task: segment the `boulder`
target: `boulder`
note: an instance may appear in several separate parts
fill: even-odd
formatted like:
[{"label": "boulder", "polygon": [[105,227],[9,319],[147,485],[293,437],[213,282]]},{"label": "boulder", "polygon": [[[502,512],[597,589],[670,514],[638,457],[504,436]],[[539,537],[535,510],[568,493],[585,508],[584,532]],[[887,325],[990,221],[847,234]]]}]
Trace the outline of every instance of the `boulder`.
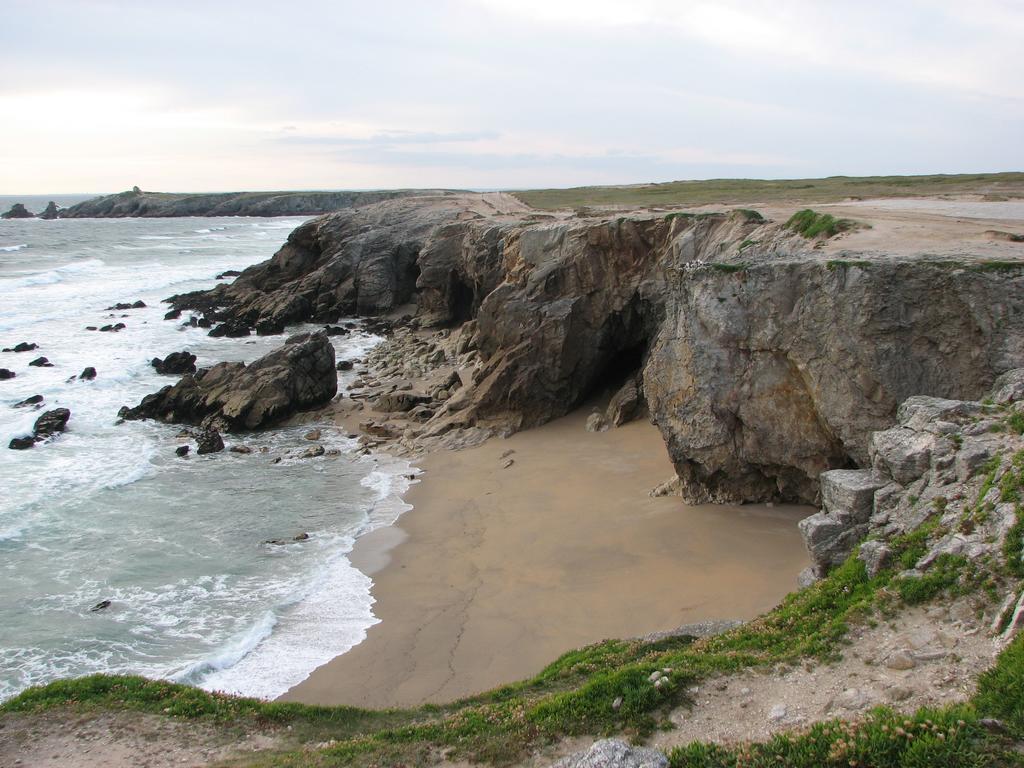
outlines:
[{"label": "boulder", "polygon": [[181,445],[183,446],[178,446],[175,450],[175,455],[179,457],[184,457],[188,455],[190,451],[190,446],[186,445]]},{"label": "boulder", "polygon": [[320,445],[316,445],[308,448],[301,454],[302,458],[311,458],[323,456],[326,450]]},{"label": "boulder", "polygon": [[869,577],[874,577],[881,571],[887,568],[892,564],[893,552],[891,547],[882,541],[870,540],[861,544],[858,557],[865,565],[866,571]]},{"label": "boulder", "polygon": [[164,320],[175,320],[181,317],[182,310],[178,309],[173,309],[164,314]]},{"label": "boulder", "polygon": [[43,396],[39,394],[35,394],[17,403],[12,407],[23,407],[38,406],[42,404],[44,400]]},{"label": "boulder", "polygon": [[13,352],[17,353],[31,351],[37,349],[38,345],[34,343],[21,342],[10,348],[4,348],[2,352]]},{"label": "boulder", "polygon": [[37,358],[30,361],[28,365],[34,367],[53,367],[53,364],[49,362],[48,357],[42,356]]},{"label": "boulder", "polygon": [[221,323],[208,332],[209,337],[221,337],[236,338],[249,336],[251,332],[249,325],[241,320],[234,319]]},{"label": "boulder", "polygon": [[285,329],[284,323],[274,318],[261,318],[255,325],[255,331],[258,336],[277,335],[283,333]]},{"label": "boulder", "polygon": [[868,524],[856,524],[852,525],[824,512],[819,512],[798,522],[798,528],[810,555],[817,575],[824,575],[829,569],[842,563],[849,555],[858,542],[865,536],[868,530]]},{"label": "boulder", "polygon": [[187,373],[194,373],[196,370],[196,356],[187,351],[171,352],[162,360],[156,357],[151,360],[151,364],[159,374],[168,374],[179,375]]},{"label": "boulder", "polygon": [[409,411],[419,405],[429,403],[431,398],[424,394],[415,393],[414,392],[395,392],[384,394],[377,398],[373,405],[376,410],[387,413],[396,412],[404,412]]},{"label": "boulder", "polygon": [[90,381],[95,379],[97,375],[97,372],[95,368],[91,366],[88,366],[79,374],[78,379],[81,380]]},{"label": "boulder", "polygon": [[997,378],[992,388],[990,396],[995,404],[1004,405],[1024,399],[1024,367],[1008,371]]},{"label": "boulder", "polygon": [[224,449],[224,442],[219,432],[215,429],[205,429],[197,435],[197,454],[201,455],[219,452]]},{"label": "boulder", "polygon": [[147,396],[134,408],[122,408],[120,414],[125,419],[157,419],[170,423],[185,423],[216,427],[223,430],[234,431],[265,427],[298,411],[306,410],[327,403],[337,392],[334,349],[327,337],[321,333],[294,335],[282,346],[250,364],[226,362],[184,376],[174,385]]},{"label": "boulder", "polygon": [[240,276],[241,272],[237,270],[230,269],[219,273],[216,277],[217,280],[222,280],[231,277],[235,277]]},{"label": "boulder", "polygon": [[841,519],[845,519],[855,523],[866,523],[872,514],[875,491],[884,486],[887,482],[869,470],[831,470],[820,474],[822,506],[825,511]]},{"label": "boulder", "polygon": [[588,432],[602,432],[607,430],[608,426],[603,415],[597,411],[589,415],[585,423],[585,430]]},{"label": "boulder", "polygon": [[347,335],[351,332],[346,328],[335,325],[324,325],[323,332],[330,337]]},{"label": "boulder", "polygon": [[917,431],[901,426],[872,434],[870,444],[870,455],[873,469],[903,486],[908,485],[919,478],[929,469],[936,438],[931,434]]},{"label": "boulder", "polygon": [[0,218],[5,219],[10,219],[33,218],[35,215],[28,211],[22,203],[15,203],[7,212],[0,214]]},{"label": "boulder", "polygon": [[605,420],[610,426],[618,427],[636,418],[642,409],[642,395],[637,377],[630,377],[612,397],[605,412]]},{"label": "boulder", "polygon": [[33,428],[33,433],[37,439],[45,439],[65,431],[67,423],[71,416],[70,410],[66,408],[58,408],[44,412],[36,421]]},{"label": "boulder", "polygon": [[36,441],[32,436],[25,436],[23,437],[17,437],[12,439],[9,443],[9,449],[16,450],[25,450],[33,447]]},{"label": "boulder", "polygon": [[337,363],[336,369],[339,371],[348,371],[353,369],[354,365],[353,361],[349,360],[342,360]]},{"label": "boulder", "polygon": [[0,368],[0,380],[12,379],[16,377],[16,373],[8,369],[4,368]]},{"label": "boulder", "polygon": [[632,746],[620,740],[614,739],[605,739],[595,743],[587,750],[573,754],[554,763],[550,768],[668,768],[669,762],[666,756],[658,750]]}]

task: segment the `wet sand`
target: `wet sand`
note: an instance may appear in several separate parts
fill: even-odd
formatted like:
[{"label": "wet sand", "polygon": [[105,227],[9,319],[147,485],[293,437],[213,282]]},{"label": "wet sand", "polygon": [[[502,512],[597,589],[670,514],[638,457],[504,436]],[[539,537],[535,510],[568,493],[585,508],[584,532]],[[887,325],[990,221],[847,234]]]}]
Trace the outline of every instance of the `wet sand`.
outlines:
[{"label": "wet sand", "polygon": [[650,498],[647,492],[673,474],[659,431],[644,420],[595,435],[584,430],[585,410],[549,424],[468,450],[437,452],[421,461],[425,473],[406,498],[414,507],[393,527],[376,531],[358,540],[352,560],[374,578],[375,614],[380,618],[363,643],[325,665],[283,696],[283,700],[380,708],[445,702],[530,676],[568,650],[608,638],[639,636],[703,619],[748,619],[771,607],[796,586],[796,576],[809,562],[795,523],[814,510],[805,507],[727,506],[686,506],[677,498]]}]

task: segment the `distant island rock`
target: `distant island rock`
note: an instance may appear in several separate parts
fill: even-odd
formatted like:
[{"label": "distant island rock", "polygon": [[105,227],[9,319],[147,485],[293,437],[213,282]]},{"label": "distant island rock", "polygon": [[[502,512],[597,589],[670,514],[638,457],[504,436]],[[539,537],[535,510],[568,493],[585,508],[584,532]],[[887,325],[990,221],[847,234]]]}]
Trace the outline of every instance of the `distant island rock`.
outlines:
[{"label": "distant island rock", "polygon": [[452,194],[441,190],[333,191],[236,192],[200,194],[147,192],[136,186],[132,190],[93,198],[59,211],[60,218],[174,217],[263,216],[317,215],[407,196]]},{"label": "distant island rock", "polygon": [[23,203],[14,203],[7,213],[0,214],[0,218],[7,219],[14,219],[33,218],[34,214],[27,210]]},{"label": "distant island rock", "polygon": [[50,200],[43,212],[38,215],[38,218],[46,220],[50,220],[57,219],[60,214],[60,210],[55,202],[55,201]]}]

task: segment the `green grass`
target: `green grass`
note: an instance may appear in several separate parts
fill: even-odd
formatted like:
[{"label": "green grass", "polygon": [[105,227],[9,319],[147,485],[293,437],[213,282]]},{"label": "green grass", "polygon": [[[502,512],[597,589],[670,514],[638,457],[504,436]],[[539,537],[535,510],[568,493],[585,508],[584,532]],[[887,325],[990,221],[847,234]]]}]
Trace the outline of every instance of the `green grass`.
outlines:
[{"label": "green grass", "polygon": [[517,191],[512,193],[526,204],[539,209],[569,209],[581,206],[617,205],[648,206],[670,205],[679,206],[696,206],[712,204],[739,205],[779,202],[805,204],[838,202],[852,198],[902,197],[912,196],[975,193],[998,193],[1009,198],[1024,196],[1024,173],[1009,173],[914,176],[834,177],[811,179],[776,180],[752,179],[717,179],[617,186],[580,187],[564,189],[541,189]]},{"label": "green grass", "polygon": [[856,222],[848,219],[837,219],[830,214],[817,212],[811,209],[804,209],[793,214],[784,226],[808,239],[823,237],[828,239],[842,232],[849,231],[857,226]]}]

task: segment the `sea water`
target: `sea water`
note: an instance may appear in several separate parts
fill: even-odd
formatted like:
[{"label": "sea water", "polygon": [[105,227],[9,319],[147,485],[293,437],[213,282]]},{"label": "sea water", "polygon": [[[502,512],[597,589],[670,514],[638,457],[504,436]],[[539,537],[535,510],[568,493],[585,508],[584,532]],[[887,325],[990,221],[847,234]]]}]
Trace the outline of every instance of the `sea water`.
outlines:
[{"label": "sea water", "polygon": [[[357,536],[390,523],[406,508],[400,498],[415,471],[405,462],[385,456],[359,456],[356,442],[331,424],[320,424],[321,444],[341,455],[299,459],[310,425],[226,436],[226,443],[250,446],[254,453],[176,457],[180,427],[149,422],[118,422],[117,411],[178,378],[156,374],[149,359],[183,349],[196,355],[199,367],[226,360],[250,362],[285,342],[286,335],[215,340],[202,329],[163,319],[170,294],[214,286],[219,272],[246,267],[270,257],[301,219],[183,218],[178,219],[0,220],[0,348],[26,341],[40,345],[34,352],[0,354],[0,366],[16,371],[15,379],[0,381],[0,701],[35,683],[99,672],[143,674],[252,696],[275,697],[303,679],[316,667],[360,642],[374,622],[369,580],[346,558]],[[59,406],[72,410],[66,434],[24,452],[7,449],[10,438],[28,434],[39,413]],[[380,339],[359,330],[333,339],[339,359],[363,356]],[[14,408],[14,404],[36,393],[45,397],[44,409]],[[147,308],[116,312],[106,307],[139,299]],[[127,326],[116,334],[85,329],[119,322]],[[87,365],[97,370],[94,382],[76,378]],[[37,356],[47,356],[53,368],[27,366]],[[89,610],[104,599],[112,603],[102,611]],[[354,374],[339,374],[341,390]]]}]

